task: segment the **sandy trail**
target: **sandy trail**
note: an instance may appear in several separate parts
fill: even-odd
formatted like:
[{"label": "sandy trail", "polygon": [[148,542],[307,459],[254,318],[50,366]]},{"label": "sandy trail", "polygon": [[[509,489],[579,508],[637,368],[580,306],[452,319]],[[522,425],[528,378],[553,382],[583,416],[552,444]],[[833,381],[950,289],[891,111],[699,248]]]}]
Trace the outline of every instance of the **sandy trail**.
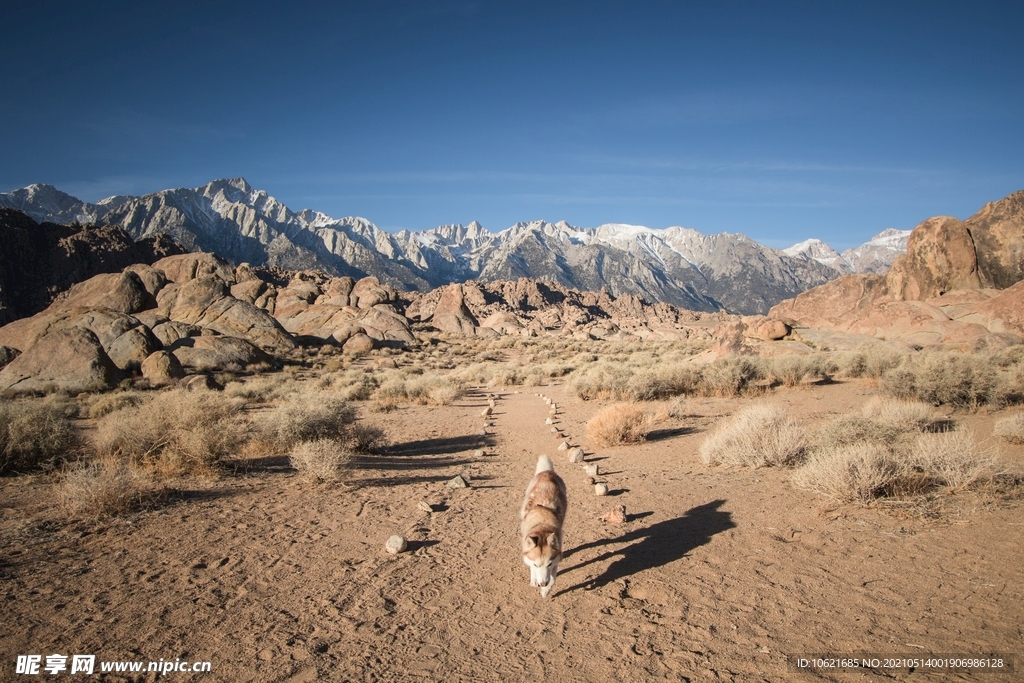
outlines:
[{"label": "sandy trail", "polygon": [[[824,507],[818,497],[790,486],[786,469],[728,470],[703,467],[694,455],[708,425],[740,404],[736,401],[697,401],[692,416],[658,430],[646,444],[590,453],[614,495],[598,498],[544,424],[549,408],[534,392],[543,391],[560,405],[559,423],[571,442],[585,445],[584,424],[602,406],[570,400],[559,386],[500,393],[487,437],[480,434],[487,394],[475,393],[445,408],[410,407],[370,419],[386,426],[395,445],[382,455],[366,457],[349,488],[319,486],[303,482],[280,457],[250,463],[247,471],[190,492],[163,509],[104,524],[54,520],[41,478],[3,479],[2,575],[4,680],[10,680],[14,654],[95,653],[101,659],[183,659],[212,661],[213,673],[193,680],[251,681],[372,680],[691,680],[779,681],[821,678],[789,669],[786,656],[800,653],[877,653],[881,654],[1023,652],[1024,584],[1020,507],[965,500],[961,516],[938,523],[875,509]],[[541,599],[519,557],[517,510],[540,453],[550,454],[569,491],[565,557],[552,598]],[[771,398],[808,421],[849,409],[874,393],[867,385],[851,384],[787,392]],[[382,544],[394,532],[410,538],[412,551],[390,557]],[[618,527],[597,520],[613,504],[625,504],[630,521]],[[470,475],[470,489],[449,489],[444,483],[459,471]],[[975,416],[978,433],[991,433],[991,417]],[[421,499],[436,506],[430,515],[416,508]],[[1020,452],[1010,450],[1010,461],[1019,468]],[[987,676],[961,676],[965,680],[1004,680]],[[823,679],[852,681],[853,673]]]}]

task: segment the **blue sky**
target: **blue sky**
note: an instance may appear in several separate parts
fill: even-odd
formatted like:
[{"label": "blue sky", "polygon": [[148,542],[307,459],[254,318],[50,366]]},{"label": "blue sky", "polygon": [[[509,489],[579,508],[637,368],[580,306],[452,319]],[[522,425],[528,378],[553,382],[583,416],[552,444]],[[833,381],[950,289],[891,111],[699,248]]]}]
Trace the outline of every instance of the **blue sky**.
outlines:
[{"label": "blue sky", "polygon": [[659,227],[681,225],[707,232],[740,232],[779,248],[814,235],[841,249],[858,244],[886,227],[909,228],[932,214],[966,215],[1024,186],[1024,5],[1016,3],[872,2],[705,2],[579,3],[515,2],[162,3],[136,2],[44,2],[5,7],[0,37],[0,192],[37,182],[50,183],[84,200],[203,184],[215,178],[242,176],[295,209],[312,208],[334,216],[361,215],[390,230],[477,220],[495,231],[520,220],[546,219],[584,226],[623,222]]}]

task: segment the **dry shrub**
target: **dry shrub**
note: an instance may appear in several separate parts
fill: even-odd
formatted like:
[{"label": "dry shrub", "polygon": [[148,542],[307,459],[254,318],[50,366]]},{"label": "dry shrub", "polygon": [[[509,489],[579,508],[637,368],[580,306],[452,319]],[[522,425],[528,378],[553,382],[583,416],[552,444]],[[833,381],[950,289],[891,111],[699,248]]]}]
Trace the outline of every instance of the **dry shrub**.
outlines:
[{"label": "dry shrub", "polygon": [[178,389],[156,394],[150,401],[140,406],[125,408],[105,416],[98,422],[95,440],[98,453],[102,456],[119,456],[134,465],[148,466],[159,474],[169,476],[184,474],[207,474],[223,460],[236,451],[247,438],[247,429],[240,413],[242,404],[217,392],[193,392]]},{"label": "dry shrub", "polygon": [[344,442],[333,439],[319,439],[311,441],[303,441],[296,443],[289,455],[290,465],[308,479],[321,482],[332,482],[340,479],[342,471],[347,468],[351,460],[351,453],[346,450]]},{"label": "dry shrub", "polygon": [[387,411],[403,402],[411,402],[421,405],[449,405],[464,394],[464,384],[460,380],[437,374],[422,374],[406,377],[404,373],[390,373],[372,395],[378,404],[388,405]]},{"label": "dry shrub", "polygon": [[812,437],[809,457],[794,479],[797,484],[839,501],[868,501],[879,497],[917,494],[934,485],[947,486],[954,490],[961,490],[980,480],[993,477],[996,454],[990,449],[982,450],[977,447],[972,433],[966,430],[935,431],[950,427],[951,423],[927,404],[876,398],[868,402],[858,415],[842,415],[819,428]]},{"label": "dry shrub", "polygon": [[822,356],[818,354],[808,355],[790,355],[780,356],[771,360],[766,370],[768,378],[787,387],[794,387],[800,385],[806,380],[820,381],[829,379],[835,371],[835,366]]},{"label": "dry shrub", "polygon": [[995,363],[989,356],[952,353],[927,353],[884,374],[881,385],[886,392],[900,399],[914,399],[935,405],[947,404],[956,407],[973,409],[995,401],[1000,394],[1000,377]]},{"label": "dry shrub", "polygon": [[751,386],[755,382],[765,378],[763,367],[753,360],[745,357],[729,357],[719,359],[703,367],[697,388],[697,393],[704,396],[721,397],[725,398],[743,395]]},{"label": "dry shrub", "polygon": [[73,458],[82,447],[79,433],[70,420],[63,405],[43,399],[20,399],[12,401],[0,401],[0,474],[52,469],[61,462]]},{"label": "dry shrub", "polygon": [[730,466],[743,466],[756,467],[776,465],[792,465],[803,457],[806,447],[806,437],[802,428],[780,408],[774,406],[758,405],[745,408],[720,425],[700,446],[699,453],[701,460],[709,465],[718,464]]},{"label": "dry shrub", "polygon": [[643,411],[633,404],[625,403],[618,403],[606,407],[597,413],[587,424],[586,429],[587,435],[591,442],[598,446],[613,446],[641,442],[646,436],[645,426],[647,421]]},{"label": "dry shrub", "polygon": [[157,504],[165,495],[165,490],[156,487],[128,462],[114,458],[106,458],[102,461],[85,464],[79,464],[66,472],[57,487],[58,504],[67,514],[104,515],[120,515]]},{"label": "dry shrub", "polygon": [[1017,444],[1024,444],[1024,412],[1018,412],[997,421],[994,426],[994,435],[1010,443]]},{"label": "dry shrub", "polygon": [[912,461],[932,478],[935,484],[944,485],[956,491],[964,490],[976,482],[994,477],[998,455],[994,448],[980,448],[977,444],[973,433],[968,428],[933,434],[923,434],[919,437]]},{"label": "dry shrub", "polygon": [[233,398],[240,398],[249,403],[264,403],[280,399],[295,391],[297,384],[293,378],[282,375],[262,376],[243,381],[232,381],[224,385],[224,395]]},{"label": "dry shrub", "polygon": [[916,432],[931,431],[948,423],[948,419],[936,412],[933,406],[919,401],[906,401],[875,396],[862,407],[861,416],[867,419],[875,421],[900,432]]},{"label": "dry shrub", "polygon": [[309,392],[292,396],[265,415],[261,425],[262,432],[282,450],[290,450],[299,442],[327,439],[337,440],[351,450],[366,451],[379,444],[383,438],[383,432],[376,427],[356,424],[356,410],[340,397],[316,392]]},{"label": "dry shrub", "polygon": [[895,495],[911,487],[914,478],[909,464],[880,444],[874,443],[856,443],[815,450],[809,456],[805,464],[795,473],[794,482],[797,486],[815,491],[839,502],[867,502],[882,496]]},{"label": "dry shrub", "polygon": [[421,405],[449,405],[463,395],[464,386],[446,377],[438,375],[425,375],[419,378],[411,380],[406,383],[406,394],[410,401]]},{"label": "dry shrub", "polygon": [[117,392],[99,396],[89,407],[88,414],[90,418],[97,419],[113,412],[124,408],[140,406],[148,397],[139,392]]}]

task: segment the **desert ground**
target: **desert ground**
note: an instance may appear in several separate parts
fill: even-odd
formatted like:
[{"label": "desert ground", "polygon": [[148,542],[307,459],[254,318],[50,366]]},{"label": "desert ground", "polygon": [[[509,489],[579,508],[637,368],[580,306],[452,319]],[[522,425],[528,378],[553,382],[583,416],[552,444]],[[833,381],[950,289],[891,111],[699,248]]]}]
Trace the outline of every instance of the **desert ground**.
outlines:
[{"label": "desert ground", "polygon": [[[240,452],[213,475],[172,479],[165,501],[118,517],[70,514],[54,504],[55,474],[0,477],[1,678],[30,680],[12,673],[16,654],[93,653],[100,660],[209,660],[210,674],[168,673],[165,680],[256,681],[608,681],[917,680],[1014,680],[1019,674],[931,673],[903,668],[869,672],[797,671],[788,658],[798,655],[969,656],[1024,653],[1024,526],[1019,491],[992,484],[904,499],[840,504],[792,484],[793,469],[707,466],[697,450],[714,426],[749,403],[777,404],[808,428],[857,409],[880,392],[874,379],[852,379],[777,388],[741,398],[690,397],[650,425],[644,442],[600,448],[587,441],[586,423],[612,400],[582,400],[570,392],[564,378],[550,378],[535,386],[469,386],[449,405],[403,404],[387,412],[371,412],[369,402],[357,401],[360,421],[384,429],[387,445],[352,461],[340,483],[313,482],[289,466],[288,455]],[[541,453],[551,456],[569,491],[565,557],[551,598],[542,600],[519,556],[518,506]],[[993,423],[1008,411],[942,409],[974,431],[983,445],[998,447],[1003,472],[1024,473],[1024,448],[993,438]],[[553,421],[573,445],[581,445],[610,493],[597,497],[580,464],[571,464],[548,426],[549,406],[542,395],[559,406]],[[384,546],[393,533],[409,539],[409,550],[392,556]],[[616,505],[626,506],[625,524],[600,521]],[[289,375],[292,382],[316,383],[316,369]],[[103,680],[158,680],[152,674],[107,676]],[[469,481],[467,489],[447,487],[457,473]],[[374,358],[364,356],[348,369],[370,368]],[[489,395],[496,405],[482,434]],[[260,405],[247,408],[258,420]]]}]

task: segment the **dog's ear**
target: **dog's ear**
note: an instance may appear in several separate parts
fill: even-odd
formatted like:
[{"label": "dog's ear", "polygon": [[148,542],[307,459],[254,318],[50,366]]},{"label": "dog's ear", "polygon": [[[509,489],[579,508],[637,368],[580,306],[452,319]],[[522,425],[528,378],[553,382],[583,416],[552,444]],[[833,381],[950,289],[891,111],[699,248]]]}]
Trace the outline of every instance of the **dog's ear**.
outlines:
[{"label": "dog's ear", "polygon": [[547,537],[547,543],[550,548],[555,551],[560,551],[560,547],[559,540],[557,534],[553,533]]},{"label": "dog's ear", "polygon": [[539,538],[535,536],[528,536],[523,539],[523,550],[526,551],[533,549],[539,545]]}]

